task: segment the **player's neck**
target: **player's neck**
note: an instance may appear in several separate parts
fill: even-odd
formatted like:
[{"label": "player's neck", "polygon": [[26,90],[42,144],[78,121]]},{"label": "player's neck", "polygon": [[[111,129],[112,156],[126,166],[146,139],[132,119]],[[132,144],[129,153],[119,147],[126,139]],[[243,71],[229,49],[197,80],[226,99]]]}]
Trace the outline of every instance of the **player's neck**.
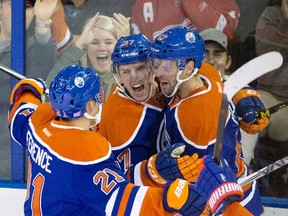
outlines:
[{"label": "player's neck", "polygon": [[90,126],[90,120],[89,120],[84,117],[81,117],[79,118],[67,120],[61,119],[59,120],[62,121],[66,122],[70,125],[74,127],[76,127],[80,128],[84,130],[89,130]]},{"label": "player's neck", "polygon": [[204,86],[204,84],[198,75],[197,75],[182,83],[179,88],[177,94],[181,97],[179,98],[184,98],[188,96],[190,93],[196,89]]}]

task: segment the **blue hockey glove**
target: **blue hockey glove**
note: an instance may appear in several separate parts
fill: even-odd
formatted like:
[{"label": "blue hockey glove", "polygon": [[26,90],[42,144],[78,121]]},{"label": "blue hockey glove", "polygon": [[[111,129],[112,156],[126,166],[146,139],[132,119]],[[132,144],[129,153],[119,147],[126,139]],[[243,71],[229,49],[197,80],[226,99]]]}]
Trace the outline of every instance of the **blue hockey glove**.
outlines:
[{"label": "blue hockey glove", "polygon": [[222,213],[227,205],[228,202],[239,201],[243,198],[244,194],[241,186],[237,183],[237,179],[235,174],[223,161],[222,163],[224,167],[221,167],[216,164],[210,155],[203,157],[201,170],[196,184],[196,190],[208,201],[207,203],[212,213]]},{"label": "blue hockey glove", "polygon": [[266,117],[264,117],[260,119],[257,118],[257,113],[266,109],[260,98],[260,96],[258,92],[249,87],[240,90],[233,98],[233,102],[236,107],[236,109],[238,116],[242,118],[242,120],[240,120],[240,128],[249,134],[255,134],[259,132],[266,127],[269,123],[269,119]]},{"label": "blue hockey glove", "polygon": [[186,155],[182,157],[179,156],[185,151],[185,145],[181,143],[177,143],[167,147],[157,154],[156,154],[149,158],[146,165],[146,172],[148,176],[154,181],[161,184],[165,184],[167,180],[173,181],[177,178],[185,179],[189,182],[195,182],[198,176],[199,172],[199,165],[201,161],[196,153],[191,156]]},{"label": "blue hockey glove", "polygon": [[46,83],[40,78],[35,78],[37,79],[32,78],[28,78],[26,79],[20,80],[14,87],[11,93],[10,98],[10,102],[11,104],[16,102],[25,92],[32,92],[35,96],[41,100],[41,95],[43,95],[46,89]]},{"label": "blue hockey glove", "polygon": [[251,88],[246,87],[240,90],[233,98],[233,102],[236,107],[236,109],[238,116],[242,118],[246,123],[252,123],[256,121],[256,116],[259,111],[261,111],[265,110],[265,107],[260,98],[260,97],[259,93]]},{"label": "blue hockey glove", "polygon": [[205,209],[206,201],[196,190],[194,185],[190,184],[186,181],[182,179],[176,179],[175,181],[171,182],[167,182],[164,189],[163,200],[163,204],[165,209],[170,212],[177,212],[181,214],[183,216],[188,215],[186,216],[195,215],[200,215],[203,211]]}]

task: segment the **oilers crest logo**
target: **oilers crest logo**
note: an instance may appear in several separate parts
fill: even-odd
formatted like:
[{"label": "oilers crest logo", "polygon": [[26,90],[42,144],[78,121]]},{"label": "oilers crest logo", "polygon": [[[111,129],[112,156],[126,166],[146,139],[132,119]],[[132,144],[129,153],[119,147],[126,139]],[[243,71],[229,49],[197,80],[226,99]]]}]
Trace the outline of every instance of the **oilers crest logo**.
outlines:
[{"label": "oilers crest logo", "polygon": [[195,39],[195,35],[191,32],[187,32],[189,33],[186,33],[185,38],[187,42],[191,43],[195,43],[196,37]]},{"label": "oilers crest logo", "polygon": [[77,86],[79,88],[83,88],[83,87],[85,84],[85,82],[83,78],[81,77],[75,77],[74,82],[75,86]]}]

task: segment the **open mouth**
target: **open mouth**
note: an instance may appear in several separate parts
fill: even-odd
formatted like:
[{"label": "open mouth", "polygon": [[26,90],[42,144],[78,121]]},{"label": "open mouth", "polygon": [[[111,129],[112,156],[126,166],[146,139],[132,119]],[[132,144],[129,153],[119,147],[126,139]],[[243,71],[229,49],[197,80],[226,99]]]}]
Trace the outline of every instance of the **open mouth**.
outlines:
[{"label": "open mouth", "polygon": [[136,93],[139,93],[143,91],[144,89],[144,85],[142,84],[135,84],[137,85],[133,85],[132,88]]},{"label": "open mouth", "polygon": [[98,61],[102,61],[102,62],[107,60],[108,58],[108,56],[106,55],[97,55],[97,59]]}]

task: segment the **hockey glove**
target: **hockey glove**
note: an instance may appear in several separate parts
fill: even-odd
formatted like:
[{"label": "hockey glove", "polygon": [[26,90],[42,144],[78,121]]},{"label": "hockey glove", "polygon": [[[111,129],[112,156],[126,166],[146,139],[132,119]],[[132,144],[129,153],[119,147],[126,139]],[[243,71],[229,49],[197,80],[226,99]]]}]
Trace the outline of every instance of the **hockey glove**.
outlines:
[{"label": "hockey glove", "polygon": [[240,121],[240,128],[249,134],[255,134],[259,132],[263,129],[268,125],[269,121],[267,117],[263,117],[262,119],[258,119],[257,117],[257,113],[266,109],[260,98],[260,96],[258,92],[249,87],[240,90],[233,98],[233,102],[236,107],[236,109],[238,116],[242,118]]},{"label": "hockey glove", "polygon": [[46,83],[40,78],[35,78],[37,79],[32,78],[28,79],[29,78],[21,80],[14,86],[14,87],[11,93],[10,98],[10,102],[11,104],[16,102],[25,92],[30,92],[34,94],[35,96],[41,100],[41,97],[44,93],[46,89]]},{"label": "hockey glove", "polygon": [[269,119],[266,117],[262,117],[262,118],[258,120],[254,123],[251,124],[249,123],[244,122],[246,121],[240,120],[240,126],[242,130],[249,134],[254,134],[258,133],[263,129],[268,126],[269,122]]},{"label": "hockey glove", "polygon": [[195,186],[182,179],[176,179],[175,181],[171,182],[167,182],[164,189],[163,202],[164,207],[167,211],[172,212],[177,212],[181,214],[182,216],[189,215],[200,215],[203,211],[205,207],[206,203],[206,200],[196,191]]},{"label": "hockey glove", "polygon": [[227,202],[240,201],[244,196],[242,188],[237,182],[236,174],[225,164],[227,163],[222,163],[224,167],[221,167],[216,164],[210,155],[208,155],[203,158],[201,166],[201,171],[199,175],[198,179],[196,183],[196,189],[204,198],[208,200],[207,204],[208,204],[212,213],[222,213],[227,205]]},{"label": "hockey glove", "polygon": [[185,145],[180,143],[175,144],[167,147],[157,154],[156,154],[149,158],[146,165],[146,173],[149,178],[156,182],[161,184],[165,184],[167,180],[173,181],[177,178],[185,179],[189,182],[195,182],[198,176],[199,170],[199,165],[201,161],[196,153],[191,156],[185,155],[187,156],[179,157],[185,151]]}]

